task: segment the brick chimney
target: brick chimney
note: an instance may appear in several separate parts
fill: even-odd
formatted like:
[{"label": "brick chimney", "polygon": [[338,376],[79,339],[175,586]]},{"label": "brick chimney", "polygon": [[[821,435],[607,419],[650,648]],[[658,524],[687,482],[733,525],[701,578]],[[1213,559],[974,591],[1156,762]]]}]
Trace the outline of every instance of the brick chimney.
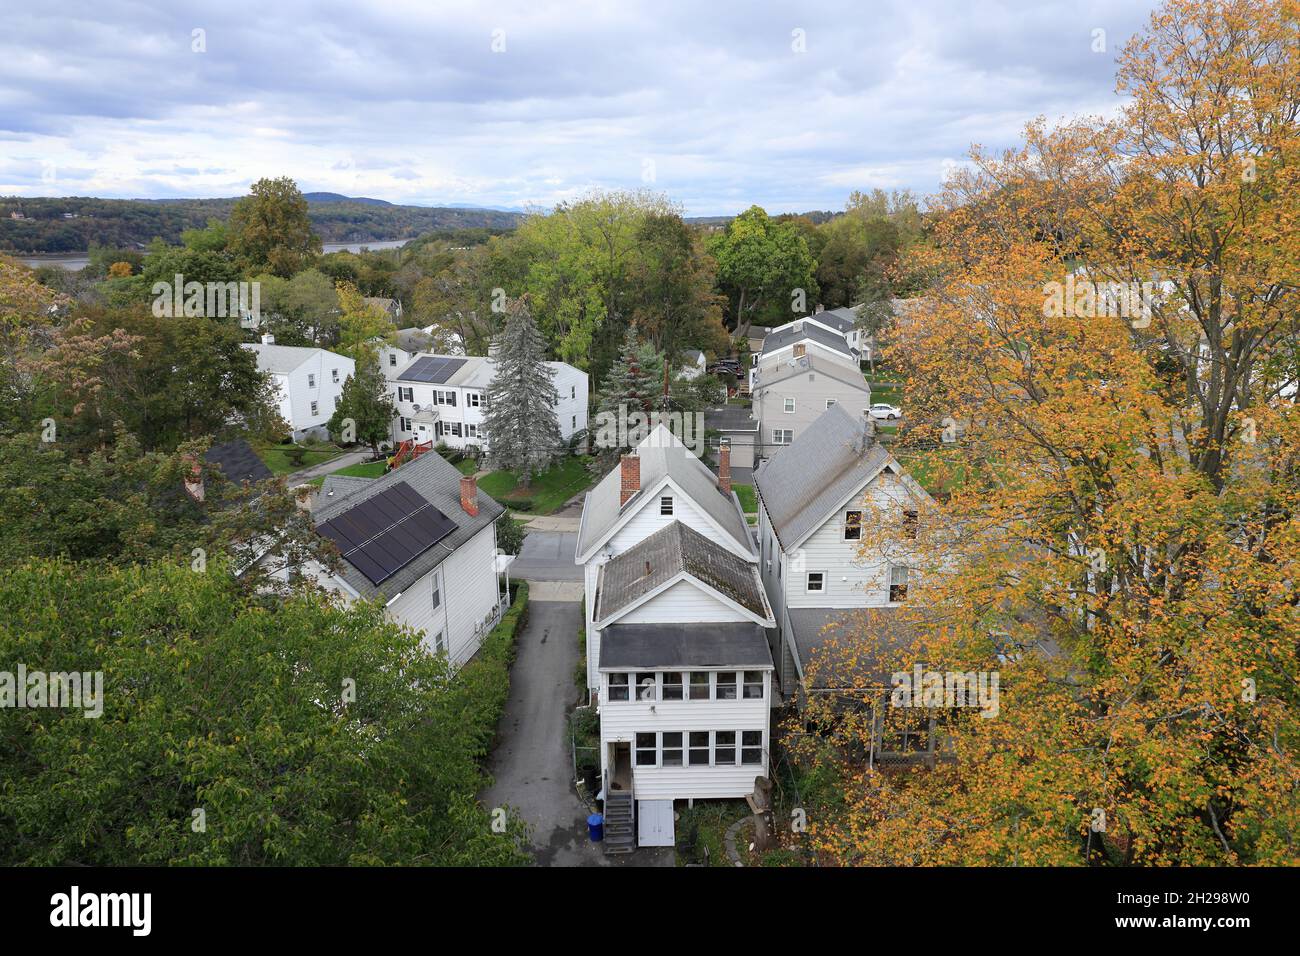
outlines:
[{"label": "brick chimney", "polygon": [[731,443],[730,438],[722,437],[720,441],[719,454],[718,485],[722,493],[729,496],[732,492],[731,473],[730,469]]},{"label": "brick chimney", "polygon": [[460,477],[460,503],[463,510],[471,517],[476,517],[479,512],[477,481],[474,475]]},{"label": "brick chimney", "polygon": [[626,504],[628,500],[640,490],[640,463],[639,456],[635,454],[628,454],[621,457],[620,466],[620,507]]}]

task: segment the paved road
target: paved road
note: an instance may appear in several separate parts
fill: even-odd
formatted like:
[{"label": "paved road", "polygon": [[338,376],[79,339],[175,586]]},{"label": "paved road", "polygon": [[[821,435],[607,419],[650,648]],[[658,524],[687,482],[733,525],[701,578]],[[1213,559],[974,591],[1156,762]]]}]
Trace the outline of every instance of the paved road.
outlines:
[{"label": "paved road", "polygon": [[371,457],[371,451],[367,449],[363,451],[349,452],[327,461],[292,473],[287,476],[287,483],[289,487],[305,483],[314,478],[330,474],[344,467],[361,463]]},{"label": "paved road", "polygon": [[520,553],[511,566],[510,573],[513,578],[534,581],[583,581],[583,569],[574,563],[574,555],[577,537],[576,533],[563,531],[529,530]]},{"label": "paved road", "polygon": [[529,622],[519,638],[517,657],[512,669],[510,694],[498,730],[498,745],[487,766],[495,782],[481,797],[487,808],[509,805],[533,828],[532,838],[536,863],[545,866],[603,866],[612,862],[587,837],[585,819],[591,810],[578,799],[573,783],[572,761],[568,747],[567,707],[576,701],[577,692],[573,677],[578,658],[577,630],[581,622],[581,605],[575,602],[529,600]]}]

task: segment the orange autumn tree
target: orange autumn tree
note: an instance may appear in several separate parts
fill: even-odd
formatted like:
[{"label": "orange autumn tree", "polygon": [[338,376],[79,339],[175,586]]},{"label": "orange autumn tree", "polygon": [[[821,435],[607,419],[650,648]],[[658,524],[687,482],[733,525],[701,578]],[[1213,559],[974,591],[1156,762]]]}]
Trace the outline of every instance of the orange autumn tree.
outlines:
[{"label": "orange autumn tree", "polygon": [[[1300,861],[1299,521],[1300,429],[1294,407],[1300,317],[1300,8],[1294,0],[1169,0],[1119,57],[1118,89],[1130,99],[1114,120],[1028,127],[1025,146],[996,157],[977,150],[933,204],[934,249],[919,266],[939,277],[922,304],[898,323],[890,358],[907,376],[909,420],[919,422],[895,449],[904,461],[923,461],[928,483],[948,491],[911,540],[895,507],[866,514],[863,558],[908,563],[913,569],[907,600],[882,627],[879,613],[846,626],[810,669],[842,693],[811,696],[794,749],[838,776],[841,803],[809,817],[808,843],[826,859],[851,864],[1294,864]],[[879,677],[919,663],[935,671],[999,673],[997,716],[959,708],[935,709],[954,756],[931,769],[867,766]]]}]

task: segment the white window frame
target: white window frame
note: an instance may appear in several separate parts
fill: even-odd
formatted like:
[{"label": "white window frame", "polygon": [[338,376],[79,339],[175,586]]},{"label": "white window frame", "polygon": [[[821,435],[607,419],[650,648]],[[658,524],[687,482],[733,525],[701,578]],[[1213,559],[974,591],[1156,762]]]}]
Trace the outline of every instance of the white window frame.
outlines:
[{"label": "white window frame", "polygon": [[787,414],[793,414],[796,409],[796,399],[792,396],[786,396],[783,400],[783,411]]},{"label": "white window frame", "polygon": [[[809,571],[806,575],[806,593],[825,593],[825,571]],[[814,588],[814,577],[818,580]]]},{"label": "white window frame", "polygon": [[[890,564],[888,568],[888,590],[887,597],[890,604],[905,604],[910,583],[910,570],[907,566]],[[895,587],[902,587],[902,593],[896,598],[894,592]]]},{"label": "white window frame", "polygon": [[825,407],[827,410],[836,404],[836,400],[833,398],[826,400]]},{"label": "white window frame", "polygon": [[[864,513],[862,510],[854,509],[847,509],[844,513],[844,521],[843,540],[848,541],[861,541],[862,537],[862,528]],[[858,515],[856,528],[850,524],[849,516],[854,514]],[[856,530],[856,534],[849,533]]]},{"label": "white window frame", "polygon": [[792,444],[793,438],[793,429],[773,428],[773,445],[783,447]]},{"label": "white window frame", "polygon": [[307,384],[309,388],[315,388],[316,384],[315,377],[315,373],[307,373]]},{"label": "white window frame", "polygon": [[[628,672],[613,672],[606,675],[607,697],[607,702],[630,702],[630,681]],[[622,696],[615,696],[615,689],[621,691]],[[621,677],[621,681],[615,680]]]},{"label": "white window frame", "polygon": [[674,516],[674,503],[673,496],[670,495],[660,496],[660,516]]},{"label": "white window frame", "polygon": [[399,431],[404,432],[409,432],[411,429],[411,423],[409,418],[399,416]]},{"label": "white window frame", "polygon": [[336,367],[331,370],[332,374],[332,383],[339,383],[339,371]]},{"label": "white window frame", "polygon": [[310,401],[310,414],[314,416],[318,415],[318,401]]}]

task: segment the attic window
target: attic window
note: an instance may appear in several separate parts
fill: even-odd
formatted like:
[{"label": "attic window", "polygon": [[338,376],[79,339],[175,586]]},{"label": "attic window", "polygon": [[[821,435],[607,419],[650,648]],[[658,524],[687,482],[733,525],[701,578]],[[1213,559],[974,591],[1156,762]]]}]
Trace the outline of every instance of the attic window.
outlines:
[{"label": "attic window", "polygon": [[917,538],[918,534],[919,517],[917,510],[905,509],[902,514],[902,530],[905,537],[912,539]]},{"label": "attic window", "polygon": [[862,527],[862,510],[846,511],[844,530],[844,540],[860,540]]},{"label": "attic window", "polygon": [[660,500],[660,510],[661,516],[672,516],[674,512],[673,496],[663,496]]}]

